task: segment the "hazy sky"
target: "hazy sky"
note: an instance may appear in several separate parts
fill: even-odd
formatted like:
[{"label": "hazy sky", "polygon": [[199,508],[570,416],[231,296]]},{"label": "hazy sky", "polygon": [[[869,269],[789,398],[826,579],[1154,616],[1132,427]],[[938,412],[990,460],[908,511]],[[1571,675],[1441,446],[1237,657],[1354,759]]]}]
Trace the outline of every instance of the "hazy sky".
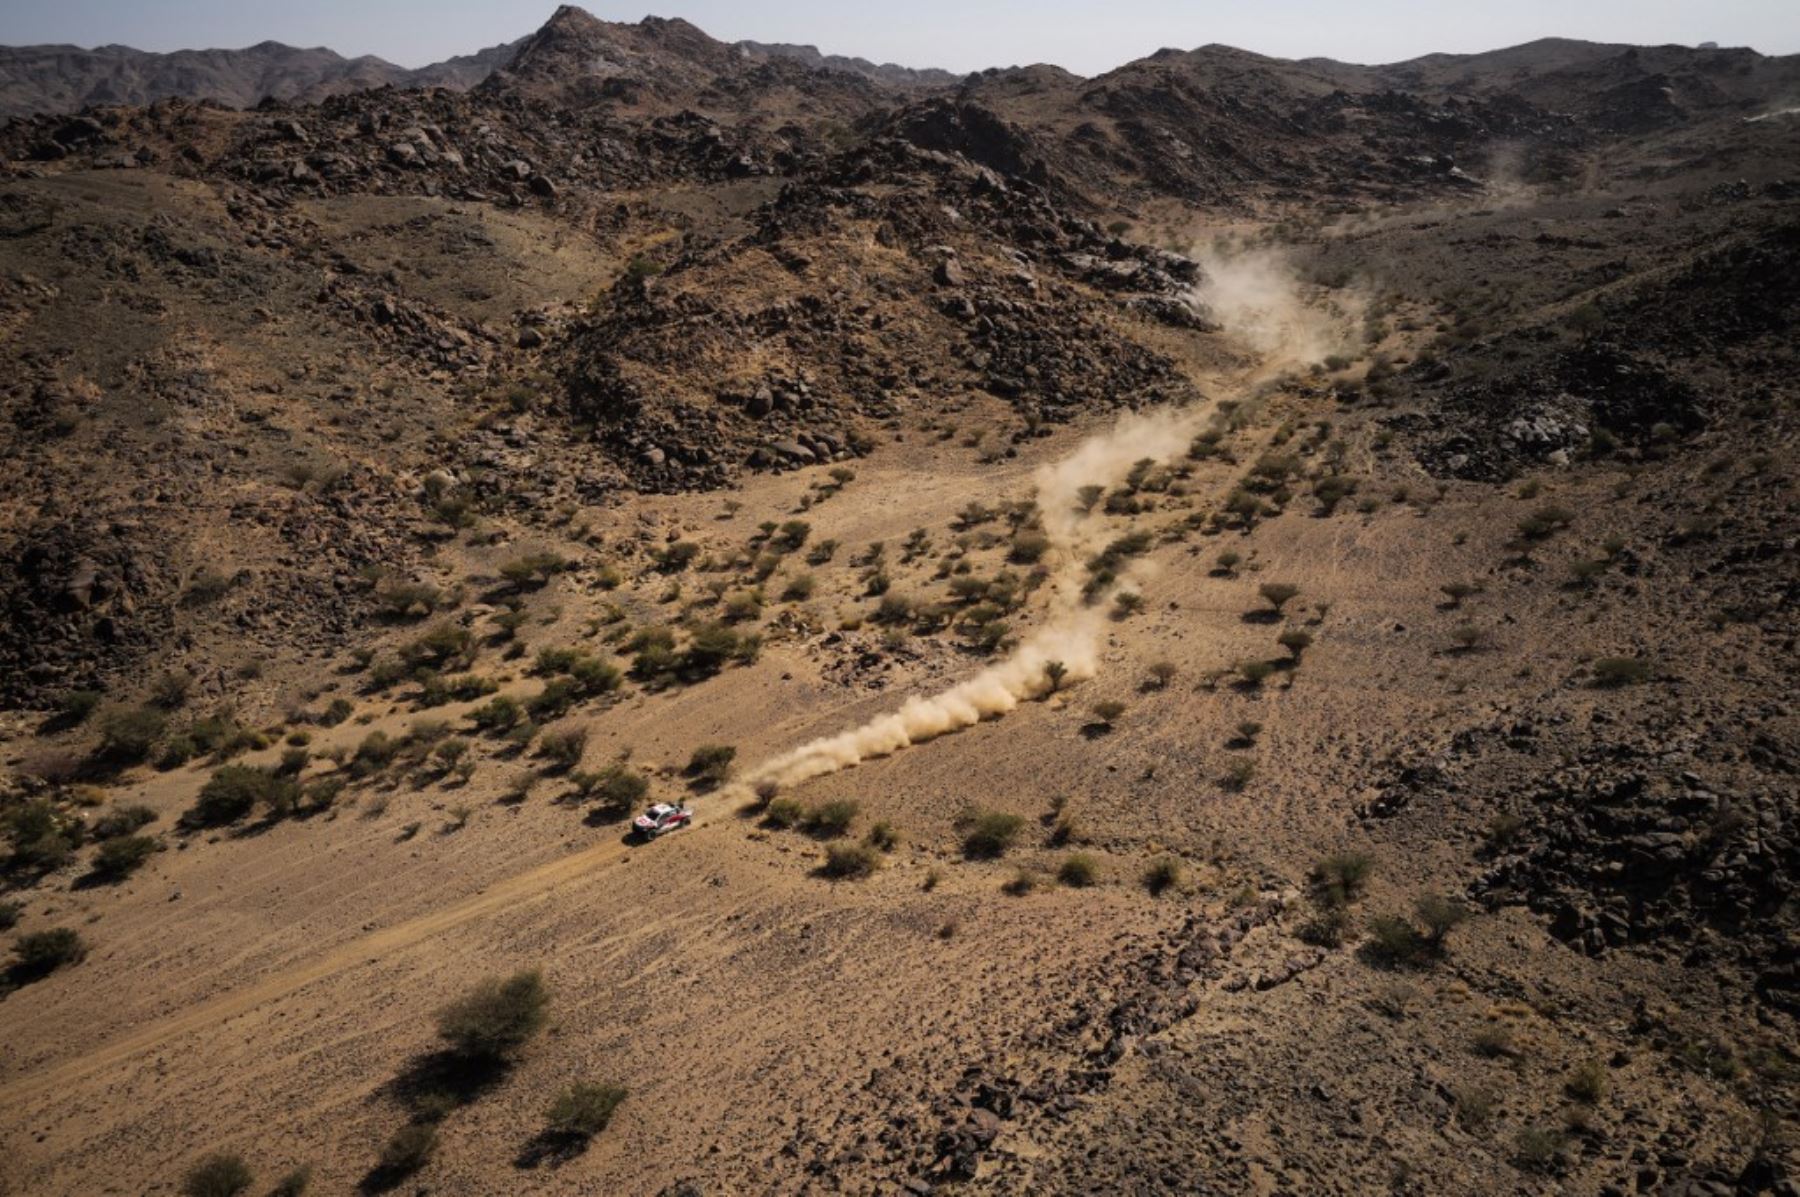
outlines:
[{"label": "hazy sky", "polygon": [[[1215,41],[1282,57],[1324,55],[1355,62],[1388,62],[1436,51],[1469,53],[1552,35],[1619,42],[1749,45],[1765,53],[1800,53],[1800,0],[1169,0],[923,0],[878,4],[848,0],[654,0],[599,0],[583,6],[604,19],[634,21],[647,13],[686,17],[718,39],[811,42],[827,52],[957,70],[1048,61],[1091,76],[1166,45],[1185,49]],[[517,38],[543,22],[555,4],[472,0],[0,0],[0,44],[59,42],[89,46],[116,42],[150,50],[243,46],[268,39],[304,46],[325,45],[347,55],[371,53],[411,67]]]}]

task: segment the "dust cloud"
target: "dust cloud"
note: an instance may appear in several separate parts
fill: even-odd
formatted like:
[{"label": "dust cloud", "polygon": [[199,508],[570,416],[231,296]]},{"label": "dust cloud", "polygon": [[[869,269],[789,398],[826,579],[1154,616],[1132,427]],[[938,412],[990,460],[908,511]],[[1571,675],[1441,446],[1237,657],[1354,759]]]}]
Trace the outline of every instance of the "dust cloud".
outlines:
[{"label": "dust cloud", "polygon": [[[1182,454],[1214,413],[1210,402],[1183,408],[1124,413],[1109,430],[1087,438],[1069,456],[1040,468],[1033,477],[1043,530],[1050,541],[1051,607],[1046,623],[1028,636],[1002,661],[935,695],[910,697],[898,709],[843,732],[810,741],[754,767],[733,788],[740,796],[792,787],[1002,715],[1057,688],[1094,677],[1105,616],[1084,592],[1085,563],[1119,530],[1079,496],[1085,486],[1115,487],[1145,458],[1161,463]],[[1278,249],[1201,253],[1206,278],[1193,297],[1210,308],[1216,319],[1262,358],[1265,375],[1319,361],[1344,345],[1351,322],[1341,308],[1323,309],[1307,304],[1300,279]],[[1052,685],[1051,663],[1061,666],[1061,679]],[[1119,584],[1130,585],[1134,576],[1128,571]]]},{"label": "dust cloud", "polygon": [[1022,702],[1044,697],[1052,690],[1051,664],[1058,663],[1063,671],[1058,686],[1080,682],[1095,676],[1104,615],[1082,595],[1086,561],[1109,534],[1105,518],[1079,502],[1083,486],[1114,487],[1144,458],[1163,461],[1184,451],[1211,411],[1208,404],[1181,409],[1125,414],[1110,430],[1087,439],[1068,457],[1040,468],[1033,479],[1044,531],[1052,544],[1046,559],[1051,571],[1052,605],[1048,622],[1027,637],[1003,661],[938,694],[910,698],[898,709],[850,730],[806,743],[753,769],[739,786],[747,792],[794,786],[1010,712]]}]

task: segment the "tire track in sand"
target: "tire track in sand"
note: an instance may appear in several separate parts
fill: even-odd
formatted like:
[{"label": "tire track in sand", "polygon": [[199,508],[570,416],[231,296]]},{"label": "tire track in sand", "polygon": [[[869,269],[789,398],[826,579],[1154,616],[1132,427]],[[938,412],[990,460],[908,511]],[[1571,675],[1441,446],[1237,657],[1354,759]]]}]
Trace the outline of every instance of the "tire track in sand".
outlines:
[{"label": "tire track in sand", "polygon": [[625,857],[631,847],[610,839],[497,882],[449,906],[373,932],[339,946],[310,961],[201,1002],[184,1011],[129,1032],[90,1051],[0,1086],[0,1106],[10,1106],[119,1063],[175,1038],[239,1016],[312,984],[443,932],[477,920],[501,908],[548,896],[559,884],[576,879],[608,861]]}]

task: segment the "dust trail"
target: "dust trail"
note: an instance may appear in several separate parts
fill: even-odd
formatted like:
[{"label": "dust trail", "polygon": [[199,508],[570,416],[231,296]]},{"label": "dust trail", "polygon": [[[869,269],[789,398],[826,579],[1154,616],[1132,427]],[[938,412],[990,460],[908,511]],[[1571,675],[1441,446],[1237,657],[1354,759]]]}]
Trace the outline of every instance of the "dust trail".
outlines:
[{"label": "dust trail", "polygon": [[1332,295],[1330,308],[1307,302],[1303,281],[1281,248],[1212,248],[1195,251],[1205,275],[1193,291],[1193,299],[1208,309],[1222,325],[1264,356],[1264,377],[1289,368],[1312,365],[1351,346],[1353,330],[1361,323],[1368,299],[1358,288],[1341,289]]},{"label": "dust trail", "polygon": [[[1049,540],[1052,596],[1048,619],[1003,661],[936,695],[910,697],[900,708],[857,727],[803,744],[752,769],[734,789],[741,795],[800,784],[1004,714],[1052,689],[1048,670],[1053,661],[1063,668],[1062,685],[1094,677],[1104,616],[1083,595],[1086,563],[1115,531],[1079,497],[1084,486],[1114,487],[1144,458],[1162,462],[1183,452],[1214,412],[1208,402],[1186,408],[1124,414],[1110,430],[1086,439],[1068,457],[1039,469],[1033,477],[1044,531]],[[1201,253],[1205,278],[1194,294],[1228,330],[1261,355],[1263,376],[1324,359],[1344,344],[1355,319],[1342,306],[1326,311],[1307,303],[1300,280],[1279,249]]]},{"label": "dust trail", "polygon": [[1052,546],[1046,558],[1051,571],[1052,605],[1048,623],[1025,638],[1005,660],[936,695],[911,697],[898,709],[845,732],[808,742],[753,769],[737,788],[745,792],[796,785],[1010,712],[1024,701],[1045,696],[1051,688],[1048,666],[1057,661],[1064,670],[1062,684],[1090,679],[1096,673],[1103,614],[1083,600],[1084,563],[1102,544],[1108,533],[1103,517],[1084,509],[1078,493],[1086,486],[1114,487],[1143,459],[1165,460],[1185,449],[1210,412],[1210,404],[1125,415],[1108,431],[1087,439],[1067,458],[1040,468],[1033,478],[1044,531]]}]

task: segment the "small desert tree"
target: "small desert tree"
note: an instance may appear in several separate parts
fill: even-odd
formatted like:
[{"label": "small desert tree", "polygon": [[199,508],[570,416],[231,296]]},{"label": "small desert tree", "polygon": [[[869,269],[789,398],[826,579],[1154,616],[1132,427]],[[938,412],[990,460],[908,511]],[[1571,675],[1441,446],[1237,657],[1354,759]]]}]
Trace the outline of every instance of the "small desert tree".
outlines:
[{"label": "small desert tree", "polygon": [[1263,599],[1269,603],[1278,616],[1286,604],[1300,593],[1300,588],[1296,584],[1281,582],[1268,582],[1259,586],[1259,593]]},{"label": "small desert tree", "polygon": [[548,1017],[549,992],[540,970],[522,970],[507,978],[485,978],[459,999],[443,1007],[437,1014],[437,1029],[456,1054],[472,1061],[503,1061],[511,1058],[545,1027]]}]

